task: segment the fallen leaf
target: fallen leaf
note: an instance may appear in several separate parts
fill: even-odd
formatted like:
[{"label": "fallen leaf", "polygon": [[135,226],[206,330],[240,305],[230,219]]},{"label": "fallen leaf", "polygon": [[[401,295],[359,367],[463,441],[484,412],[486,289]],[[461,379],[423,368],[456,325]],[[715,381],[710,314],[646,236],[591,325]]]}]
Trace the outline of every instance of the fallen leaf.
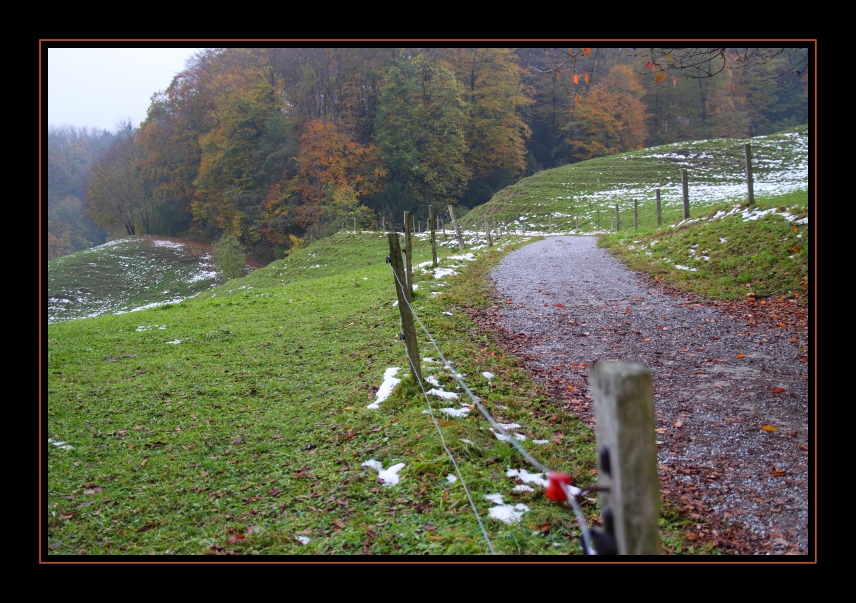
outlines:
[{"label": "fallen leaf", "polygon": [[773,391],[773,393],[782,393],[782,392],[786,391],[785,388],[778,387],[780,388],[775,388]]},{"label": "fallen leaf", "polygon": [[147,459],[143,459],[140,464],[141,466],[145,466],[147,462]]},{"label": "fallen leaf", "polygon": [[74,511],[69,513],[65,514],[60,514],[60,518],[63,519],[69,519],[75,515]]},{"label": "fallen leaf", "polygon": [[744,354],[740,353],[739,352],[736,356],[736,358],[743,358],[744,356]]},{"label": "fallen leaf", "polygon": [[278,488],[275,488],[271,490],[270,489],[269,494],[272,496],[278,496],[281,492],[282,494],[282,490]]},{"label": "fallen leaf", "polygon": [[232,442],[230,443],[235,445],[243,443],[243,441],[242,436],[239,436],[239,437],[231,441]]},{"label": "fallen leaf", "polygon": [[698,539],[698,535],[694,533],[688,532],[686,532],[685,535],[687,539],[691,541],[695,541]]},{"label": "fallen leaf", "polygon": [[762,427],[762,430],[769,432],[776,432],[779,430],[775,427],[770,425],[766,425]]},{"label": "fallen leaf", "polygon": [[61,546],[62,545],[62,541],[58,541],[50,545],[49,544],[49,548],[52,550],[55,550]]},{"label": "fallen leaf", "polygon": [[774,471],[769,475],[778,477],[787,475],[787,471]]},{"label": "fallen leaf", "polygon": [[680,421],[676,421],[672,424],[676,427],[680,427],[682,426],[682,422]]},{"label": "fallen leaf", "polygon": [[342,522],[338,520],[334,520],[332,523],[338,527],[341,528],[345,528],[345,524]]},{"label": "fallen leaf", "polygon": [[807,446],[802,445],[798,445],[799,449],[806,451],[808,451],[809,450]]},{"label": "fallen leaf", "polygon": [[668,430],[665,428],[657,428],[656,430],[655,428],[655,432],[660,433],[664,433]]}]

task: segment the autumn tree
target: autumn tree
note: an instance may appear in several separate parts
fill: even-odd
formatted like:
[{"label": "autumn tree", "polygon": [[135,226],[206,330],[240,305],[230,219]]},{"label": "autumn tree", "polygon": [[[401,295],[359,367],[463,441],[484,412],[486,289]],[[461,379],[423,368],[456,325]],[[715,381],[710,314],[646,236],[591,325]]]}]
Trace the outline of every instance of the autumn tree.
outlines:
[{"label": "autumn tree", "polygon": [[293,223],[304,229],[311,230],[314,236],[322,236],[345,219],[357,217],[365,226],[370,226],[371,215],[360,203],[361,199],[378,191],[383,184],[386,174],[379,161],[377,148],[372,145],[362,145],[353,140],[349,132],[329,121],[314,119],[304,125],[296,158],[296,173],[281,189],[281,195],[270,197],[266,204],[268,223],[265,232],[279,244],[284,244],[288,238],[290,222],[278,218],[293,211]]},{"label": "autumn tree", "polygon": [[408,193],[411,204],[408,210],[425,214],[429,203],[455,203],[465,190],[471,172],[466,165],[467,144],[466,140],[467,106],[463,98],[463,89],[453,73],[426,55],[413,56],[403,51],[398,59],[389,67],[382,85],[375,125],[375,140],[391,179],[399,183]]},{"label": "autumn tree", "polygon": [[465,137],[468,149],[465,158],[466,165],[472,173],[466,196],[470,206],[487,201],[493,193],[514,181],[526,169],[526,141],[531,131],[522,118],[521,108],[533,102],[527,97],[521,81],[521,68],[517,65],[514,53],[509,48],[449,48],[434,50],[438,58],[449,65],[462,85],[467,108],[467,119],[465,125]]},{"label": "autumn tree", "polygon": [[85,211],[83,200],[86,195],[86,183],[91,167],[115,141],[114,135],[106,130],[64,125],[49,127],[47,135],[47,195],[48,257],[51,259],[104,243],[107,233],[92,221]]},{"label": "autumn tree", "polygon": [[141,148],[136,138],[136,131],[127,119],[120,125],[118,130],[121,140],[112,146],[92,168],[87,189],[87,212],[97,224],[112,234],[135,235],[139,227],[146,235],[151,232],[152,209],[150,196],[146,194],[140,175],[140,156]]},{"label": "autumn tree", "polygon": [[616,65],[603,80],[593,86],[583,101],[576,103],[572,111],[572,120],[567,127],[568,142],[574,149],[575,156],[581,160],[639,149],[643,147],[646,139],[645,118],[646,105],[640,100],[646,91],[631,67],[624,65]]},{"label": "autumn tree", "polygon": [[159,223],[163,233],[174,235],[186,232],[191,228],[192,215],[190,205],[195,193],[194,182],[197,178],[202,154],[199,138],[214,127],[214,96],[211,88],[215,70],[214,65],[219,53],[212,48],[195,55],[188,63],[186,69],[177,75],[166,90],[153,94],[146,119],[140,126],[139,140],[144,149],[140,170],[160,208]]}]

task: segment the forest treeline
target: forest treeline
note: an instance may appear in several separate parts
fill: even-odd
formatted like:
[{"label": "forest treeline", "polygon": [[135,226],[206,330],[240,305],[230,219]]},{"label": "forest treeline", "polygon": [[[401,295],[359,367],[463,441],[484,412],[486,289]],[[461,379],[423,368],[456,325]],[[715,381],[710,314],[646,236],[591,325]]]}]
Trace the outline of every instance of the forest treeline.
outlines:
[{"label": "forest treeline", "polygon": [[[302,240],[322,237],[343,227],[400,224],[404,210],[425,223],[428,204],[474,207],[517,179],[547,168],[664,143],[718,137],[743,137],[767,134],[807,122],[807,78],[794,78],[785,86],[776,77],[792,68],[784,54],[708,77],[702,65],[685,67],[669,77],[637,49],[383,48],[224,48],[199,51],[165,90],[153,94],[146,119],[136,128],[126,121],[111,132],[68,126],[48,128],[48,253],[52,258],[129,234],[155,234],[215,241],[227,232],[236,235],[254,260],[265,263],[281,256]],[[740,67],[740,52],[730,49],[720,59]]]}]

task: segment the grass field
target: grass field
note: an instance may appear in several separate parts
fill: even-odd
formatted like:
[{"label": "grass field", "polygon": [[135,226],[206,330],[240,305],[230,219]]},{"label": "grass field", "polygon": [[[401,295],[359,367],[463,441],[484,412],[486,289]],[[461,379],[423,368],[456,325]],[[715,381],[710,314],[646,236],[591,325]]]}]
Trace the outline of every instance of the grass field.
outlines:
[{"label": "grass field", "polygon": [[[184,255],[151,241],[125,240],[51,261],[48,268],[47,399],[43,414],[47,484],[44,535],[50,556],[259,554],[264,555],[564,555],[581,553],[580,533],[573,514],[546,499],[535,471],[473,408],[424,335],[419,335],[424,375],[434,378],[429,403],[407,373],[385,234],[338,234],[218,287],[199,260],[205,253]],[[795,295],[807,305],[807,186],[790,191],[755,189],[759,208],[749,212],[727,197],[694,207],[691,221],[664,212],[664,228],[648,223],[601,238],[628,265],[712,297]],[[521,367],[468,319],[463,309],[493,304],[487,273],[506,252],[533,239],[505,235],[489,248],[470,231],[468,255],[459,254],[451,237],[440,249],[440,272],[418,267],[413,306],[447,358],[489,409],[545,465],[572,475],[577,486],[596,483],[593,433],[549,399]],[[558,207],[574,195],[567,172],[577,164],[528,178],[467,216],[473,225],[482,211],[537,225],[533,212],[547,202],[558,232]],[[593,200],[622,181],[628,189],[650,186],[656,181],[642,173],[612,174],[622,165],[635,165],[645,152],[594,161],[584,173],[606,172],[599,185],[590,184],[583,195]],[[683,540],[690,519],[666,505],[660,522],[665,549],[677,554],[716,553]],[[414,265],[430,262],[430,246],[419,235],[414,245]],[[583,508],[591,522],[598,514],[595,497],[583,498]],[[682,145],[698,155],[714,153],[695,143]],[[394,379],[401,379],[388,398],[378,399]],[[782,174],[800,161],[781,161]],[[801,134],[780,136],[784,144]]]}]

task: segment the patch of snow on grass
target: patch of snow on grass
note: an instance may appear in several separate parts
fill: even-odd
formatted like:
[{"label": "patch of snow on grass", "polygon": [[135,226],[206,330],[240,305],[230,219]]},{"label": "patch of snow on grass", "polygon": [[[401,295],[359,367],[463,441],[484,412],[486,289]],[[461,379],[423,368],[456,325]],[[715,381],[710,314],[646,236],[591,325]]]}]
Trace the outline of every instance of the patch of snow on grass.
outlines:
[{"label": "patch of snow on grass", "polygon": [[385,482],[385,485],[393,485],[398,483],[400,479],[398,475],[399,471],[405,467],[405,463],[400,463],[392,466],[385,470],[382,467],[382,463],[371,458],[369,461],[364,462],[361,466],[373,468],[378,471],[378,478]]},{"label": "patch of snow on grass", "polygon": [[526,483],[533,483],[545,487],[549,484],[549,481],[545,478],[543,473],[530,473],[523,469],[518,470],[514,469],[509,469],[506,473],[506,477],[515,477]]},{"label": "patch of snow on grass", "polygon": [[489,500],[497,506],[491,508],[489,512],[490,517],[504,522],[508,524],[515,523],[519,523],[521,515],[531,509],[522,503],[513,506],[502,504],[502,496],[498,494],[486,495],[485,499]]},{"label": "patch of snow on grass", "polygon": [[450,416],[455,417],[467,417],[470,410],[469,408],[441,408],[440,411]]},{"label": "patch of snow on grass", "polygon": [[401,367],[390,367],[385,370],[382,384],[379,388],[373,403],[367,405],[367,408],[372,409],[377,409],[380,403],[387,399],[392,392],[394,388],[402,380],[395,377]]}]

